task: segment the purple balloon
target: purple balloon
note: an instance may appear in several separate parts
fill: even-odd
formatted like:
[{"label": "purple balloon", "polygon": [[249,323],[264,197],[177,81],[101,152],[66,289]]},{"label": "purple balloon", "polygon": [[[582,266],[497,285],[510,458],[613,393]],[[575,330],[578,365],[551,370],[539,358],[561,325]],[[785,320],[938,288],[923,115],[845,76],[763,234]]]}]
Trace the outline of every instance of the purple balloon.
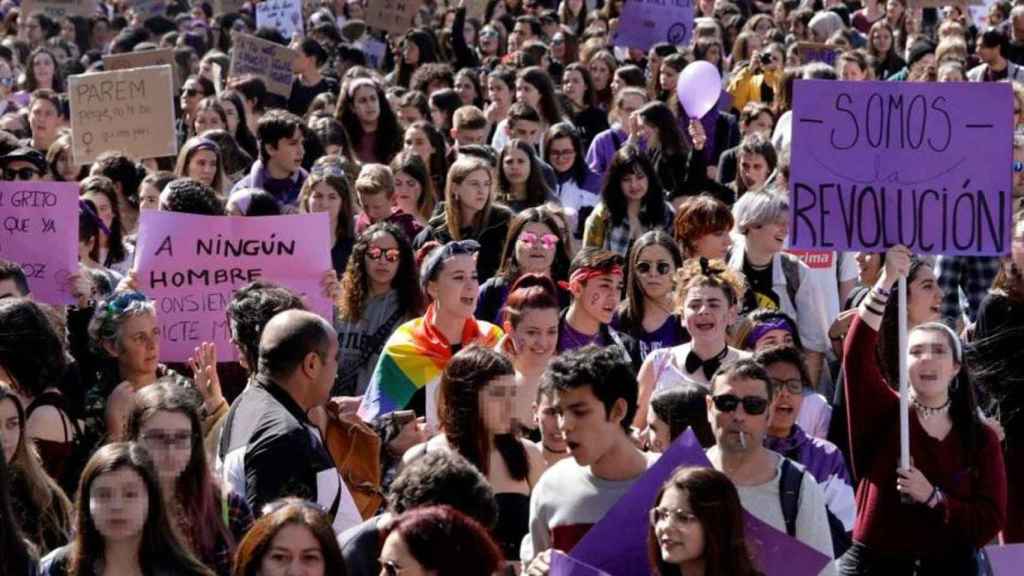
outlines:
[{"label": "purple balloon", "polygon": [[677,83],[677,96],[680,103],[691,118],[699,119],[713,109],[718,101],[722,91],[722,81],[718,69],[712,64],[703,60],[698,60],[688,65],[680,74]]}]

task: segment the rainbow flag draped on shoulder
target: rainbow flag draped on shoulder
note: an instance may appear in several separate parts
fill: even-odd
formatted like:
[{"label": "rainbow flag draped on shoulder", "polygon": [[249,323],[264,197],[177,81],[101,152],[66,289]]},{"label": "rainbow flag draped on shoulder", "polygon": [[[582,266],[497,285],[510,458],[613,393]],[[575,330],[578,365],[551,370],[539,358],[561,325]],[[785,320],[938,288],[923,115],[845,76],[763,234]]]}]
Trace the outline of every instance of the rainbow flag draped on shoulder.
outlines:
[{"label": "rainbow flag draped on shoulder", "polygon": [[[423,316],[405,323],[398,327],[385,344],[357,414],[366,422],[378,416],[405,408],[418,390],[427,386],[428,422],[436,419],[436,414],[431,414],[434,403],[431,395],[439,382],[441,374],[452,355],[451,347],[444,336],[433,325],[434,310],[432,304]],[[462,336],[462,347],[477,344],[489,347],[495,347],[503,334],[500,328],[490,323],[470,318],[465,321]]]}]

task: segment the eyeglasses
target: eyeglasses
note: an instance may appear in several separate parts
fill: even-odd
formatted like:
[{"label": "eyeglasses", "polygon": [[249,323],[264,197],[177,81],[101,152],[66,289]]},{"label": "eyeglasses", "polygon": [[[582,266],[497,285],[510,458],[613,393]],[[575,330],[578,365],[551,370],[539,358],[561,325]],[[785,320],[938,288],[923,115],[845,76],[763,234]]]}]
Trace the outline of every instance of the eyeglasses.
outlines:
[{"label": "eyeglasses", "polygon": [[531,232],[522,232],[517,241],[527,248],[533,248],[539,242],[544,250],[552,250],[557,246],[559,239],[556,235],[548,233],[539,237],[535,234]]},{"label": "eyeglasses", "polygon": [[658,523],[662,522],[667,518],[671,519],[672,523],[679,524],[687,524],[697,522],[698,518],[692,513],[681,509],[666,509],[657,507],[649,510],[649,521],[652,527],[656,527]]},{"label": "eyeglasses", "polygon": [[3,180],[10,181],[28,181],[33,179],[42,175],[42,172],[33,168],[25,167],[26,168],[12,169],[3,169],[2,174]]},{"label": "eyeglasses", "polygon": [[485,29],[480,32],[480,38],[498,38],[499,34],[497,31],[489,29]]},{"label": "eyeglasses", "polygon": [[199,95],[199,91],[195,88],[185,88],[183,91],[183,95],[187,97],[194,97]]},{"label": "eyeglasses", "polygon": [[553,158],[559,158],[571,156],[575,155],[575,150],[570,148],[571,149],[559,150],[550,150],[548,153],[549,156]]},{"label": "eyeglasses", "polygon": [[387,262],[395,262],[399,260],[400,256],[400,251],[396,248],[383,249],[379,247],[373,246],[368,249],[366,253],[367,258],[374,261],[378,260],[383,256]]},{"label": "eyeglasses", "polygon": [[655,269],[658,275],[663,276],[670,273],[671,269],[671,265],[667,262],[658,262],[655,267],[649,262],[643,261],[636,264],[637,273],[646,275]]},{"label": "eyeglasses", "polygon": [[745,412],[750,415],[759,415],[764,413],[768,406],[768,399],[757,396],[746,396],[741,398],[732,394],[723,394],[713,397],[713,402],[717,410],[728,413],[735,411],[741,403]]},{"label": "eyeglasses", "polygon": [[785,389],[785,390],[794,395],[798,395],[802,394],[803,388],[803,384],[802,380],[798,378],[794,379],[784,380],[772,378],[772,382],[775,388],[779,390]]},{"label": "eyeglasses", "polygon": [[191,448],[193,433],[184,431],[175,433],[169,433],[161,431],[153,431],[145,433],[141,437],[142,441],[147,445],[153,448],[161,448],[183,450]]},{"label": "eyeglasses", "polygon": [[397,576],[401,573],[403,569],[397,564],[393,561],[387,560],[389,561],[379,560],[380,563],[384,569],[385,574],[388,576]]}]

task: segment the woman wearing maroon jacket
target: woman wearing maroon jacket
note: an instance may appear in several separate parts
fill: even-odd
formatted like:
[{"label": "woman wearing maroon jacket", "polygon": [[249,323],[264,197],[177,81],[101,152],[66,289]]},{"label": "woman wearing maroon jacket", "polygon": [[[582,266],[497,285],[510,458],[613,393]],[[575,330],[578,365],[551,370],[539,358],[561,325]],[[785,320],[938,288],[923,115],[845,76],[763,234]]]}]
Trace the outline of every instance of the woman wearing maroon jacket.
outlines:
[{"label": "woman wearing maroon jacket", "polygon": [[899,277],[907,275],[910,265],[910,251],[896,246],[887,253],[883,273],[860,307],[846,339],[844,371],[846,376],[852,462],[860,478],[857,488],[858,511],[854,531],[854,545],[839,564],[843,575],[908,574],[921,574],[976,574],[976,550],[991,540],[1003,526],[1006,510],[1006,478],[1001,449],[995,433],[981,422],[960,341],[952,331],[940,323],[924,323],[909,331],[907,360],[912,408],[910,416],[911,468],[899,470],[899,397],[880,373],[876,349],[882,315]]}]

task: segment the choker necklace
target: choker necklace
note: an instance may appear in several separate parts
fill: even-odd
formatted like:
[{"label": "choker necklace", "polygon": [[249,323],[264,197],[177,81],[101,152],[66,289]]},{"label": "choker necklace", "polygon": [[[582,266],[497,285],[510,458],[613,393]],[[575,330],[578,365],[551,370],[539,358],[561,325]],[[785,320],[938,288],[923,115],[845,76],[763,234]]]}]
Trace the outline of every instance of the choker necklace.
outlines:
[{"label": "choker necklace", "polygon": [[947,396],[947,400],[940,406],[934,408],[926,406],[919,402],[916,397],[911,399],[914,406],[919,412],[923,419],[927,419],[933,416],[948,412],[951,402],[951,398]]}]

